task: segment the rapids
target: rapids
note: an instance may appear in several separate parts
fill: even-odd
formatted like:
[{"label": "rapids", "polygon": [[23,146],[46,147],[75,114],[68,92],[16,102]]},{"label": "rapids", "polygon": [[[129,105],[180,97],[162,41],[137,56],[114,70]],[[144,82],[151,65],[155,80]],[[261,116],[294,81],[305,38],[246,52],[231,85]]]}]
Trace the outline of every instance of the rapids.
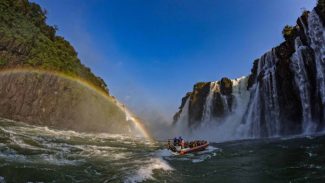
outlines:
[{"label": "rapids", "polygon": [[320,182],[325,180],[324,172],[325,154],[325,136],[299,136],[287,138],[280,138],[253,140],[244,140],[213,143],[203,152],[181,156],[175,156],[165,149],[162,141],[151,142],[138,137],[132,137],[121,135],[79,133],[72,131],[55,130],[43,127],[28,125],[23,123],[0,119],[0,182],[126,182],[258,182]]}]

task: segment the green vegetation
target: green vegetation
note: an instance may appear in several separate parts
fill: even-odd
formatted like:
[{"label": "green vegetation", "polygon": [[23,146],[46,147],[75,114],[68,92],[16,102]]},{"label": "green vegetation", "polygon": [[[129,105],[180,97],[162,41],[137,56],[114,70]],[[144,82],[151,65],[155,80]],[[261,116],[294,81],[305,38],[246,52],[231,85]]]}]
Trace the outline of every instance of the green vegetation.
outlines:
[{"label": "green vegetation", "polygon": [[283,30],[282,32],[283,36],[286,40],[292,36],[294,32],[294,27],[287,25],[286,25]]},{"label": "green vegetation", "polygon": [[62,72],[70,76],[77,76],[89,82],[108,93],[107,87],[104,81],[100,78],[95,76],[90,69],[83,65],[77,57],[77,53],[70,43],[62,37],[56,35],[57,27],[55,26],[50,26],[46,24],[46,10],[43,10],[38,4],[29,2],[28,0],[0,0],[0,69],[6,68],[29,67]]},{"label": "green vegetation", "polygon": [[[293,41],[298,35],[299,26],[298,25],[294,26],[292,26],[286,25],[283,30],[282,33],[285,40],[290,41],[290,40]],[[305,13],[308,14],[308,12]],[[305,14],[304,12],[303,15]]]},{"label": "green vegetation", "polygon": [[0,66],[5,65],[6,65],[7,62],[3,59],[0,58]]}]

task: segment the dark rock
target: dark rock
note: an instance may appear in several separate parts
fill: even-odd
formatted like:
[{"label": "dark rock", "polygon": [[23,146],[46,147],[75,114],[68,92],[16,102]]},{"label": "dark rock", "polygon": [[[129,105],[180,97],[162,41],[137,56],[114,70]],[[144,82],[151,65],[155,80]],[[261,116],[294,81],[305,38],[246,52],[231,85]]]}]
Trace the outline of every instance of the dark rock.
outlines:
[{"label": "dark rock", "polygon": [[206,97],[208,96],[210,89],[210,84],[209,82],[205,83],[206,82],[201,82],[194,85],[193,91],[190,98],[189,109],[189,126],[196,126],[201,120],[203,115],[204,105],[206,101]]},{"label": "dark rock", "polygon": [[317,5],[315,8],[316,11],[320,17],[323,22],[324,26],[325,24],[325,0],[318,0]]},{"label": "dark rock", "polygon": [[257,59],[253,62],[253,66],[251,70],[251,74],[249,76],[248,80],[248,84],[247,89],[250,89],[253,85],[254,84],[255,84],[257,78],[257,74],[258,66],[259,59]]},{"label": "dark rock", "polygon": [[221,94],[226,95],[231,95],[232,93],[232,81],[228,78],[225,77],[223,78],[219,81],[220,89]]}]

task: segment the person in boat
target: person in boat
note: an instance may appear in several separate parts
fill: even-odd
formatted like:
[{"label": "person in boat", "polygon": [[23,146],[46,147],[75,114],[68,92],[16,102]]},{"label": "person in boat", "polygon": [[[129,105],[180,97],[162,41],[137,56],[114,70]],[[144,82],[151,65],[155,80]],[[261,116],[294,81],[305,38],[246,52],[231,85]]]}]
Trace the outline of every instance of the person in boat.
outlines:
[{"label": "person in boat", "polygon": [[185,140],[183,138],[181,141],[181,149],[184,149],[185,147]]},{"label": "person in boat", "polygon": [[169,150],[176,152],[176,149],[174,145],[172,145],[170,140],[168,140],[167,147]]},{"label": "person in boat", "polygon": [[176,146],[178,145],[178,140],[175,136],[173,140],[173,145]]},{"label": "person in boat", "polygon": [[182,142],[183,140],[181,136],[179,136],[178,141],[178,146],[182,146]]}]

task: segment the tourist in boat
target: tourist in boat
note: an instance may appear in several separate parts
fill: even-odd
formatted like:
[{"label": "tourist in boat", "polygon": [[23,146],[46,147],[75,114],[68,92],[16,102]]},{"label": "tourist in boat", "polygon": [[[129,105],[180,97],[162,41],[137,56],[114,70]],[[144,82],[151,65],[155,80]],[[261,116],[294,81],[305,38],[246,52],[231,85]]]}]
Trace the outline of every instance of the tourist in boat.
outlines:
[{"label": "tourist in boat", "polygon": [[[170,143],[172,142],[169,140],[168,139],[167,147],[168,149],[174,152],[176,152],[176,149],[174,145]],[[175,142],[175,141],[174,140],[174,142]]]},{"label": "tourist in boat", "polygon": [[183,138],[181,141],[181,148],[184,149],[185,147],[185,142]]},{"label": "tourist in boat", "polygon": [[171,146],[171,143],[169,139],[168,140],[167,146],[169,150]]},{"label": "tourist in boat", "polygon": [[173,142],[174,147],[175,146],[179,145],[178,144],[178,140],[175,136]]}]

